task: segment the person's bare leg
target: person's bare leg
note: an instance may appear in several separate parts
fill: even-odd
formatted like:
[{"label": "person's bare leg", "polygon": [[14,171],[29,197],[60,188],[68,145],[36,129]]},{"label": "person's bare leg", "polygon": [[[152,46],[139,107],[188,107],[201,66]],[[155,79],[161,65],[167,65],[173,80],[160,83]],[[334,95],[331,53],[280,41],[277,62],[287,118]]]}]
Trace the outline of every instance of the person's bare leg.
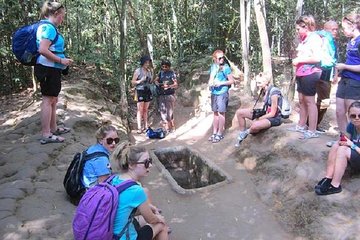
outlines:
[{"label": "person's bare leg", "polygon": [[51,103],[52,97],[48,96],[44,96],[42,97],[41,110],[41,125],[42,131],[41,129],[42,135],[43,137],[47,137],[51,135],[50,129],[52,110],[52,105]]},{"label": "person's bare leg", "polygon": [[310,131],[314,132],[316,131],[318,116],[318,110],[315,101],[315,96],[304,96],[305,103],[309,120],[309,129]]},{"label": "person's bare leg", "polygon": [[326,176],[324,177],[332,179],[334,174],[335,168],[335,164],[337,153],[339,146],[337,142],[331,147],[329,154],[328,155],[327,165]]},{"label": "person's bare leg", "polygon": [[225,113],[219,113],[218,129],[217,133],[218,135],[222,135],[224,134],[225,126]]},{"label": "person's bare leg", "polygon": [[144,126],[146,130],[149,126],[148,119],[148,111],[150,103],[151,102],[145,102],[144,104],[143,113],[142,111],[142,115],[144,122]]},{"label": "person's bare leg", "polygon": [[138,130],[141,130],[142,129],[141,126],[143,106],[143,102],[138,102],[137,105],[137,124]]},{"label": "person's bare leg", "polygon": [[219,127],[219,114],[218,112],[214,112],[213,115],[213,134],[217,134]]},{"label": "person's bare leg", "polygon": [[56,114],[58,99],[58,97],[52,97],[51,104],[51,113],[50,126],[51,132],[55,132],[57,129],[57,118]]},{"label": "person's bare leg", "polygon": [[340,146],[337,152],[336,158],[335,162],[334,173],[331,184],[335,187],[339,187],[340,184],[346,168],[347,167],[348,159],[350,159],[351,150],[349,147],[345,146]]},{"label": "person's bare leg", "polygon": [[336,118],[338,126],[340,132],[345,132],[346,130],[347,123],[346,108],[345,99],[340,98],[336,98]]},{"label": "person's bare leg", "polygon": [[304,127],[306,123],[308,116],[308,111],[307,106],[305,102],[305,96],[301,93],[298,92],[299,101],[300,109],[299,116],[299,120],[298,124],[300,127]]}]

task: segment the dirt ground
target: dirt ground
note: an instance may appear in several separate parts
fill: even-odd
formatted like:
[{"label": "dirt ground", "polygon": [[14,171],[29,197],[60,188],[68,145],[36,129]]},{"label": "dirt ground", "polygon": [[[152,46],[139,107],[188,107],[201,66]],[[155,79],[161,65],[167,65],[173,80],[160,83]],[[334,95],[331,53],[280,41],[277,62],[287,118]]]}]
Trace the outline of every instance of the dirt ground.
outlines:
[{"label": "dirt ground", "polygon": [[[204,189],[191,194],[180,194],[174,191],[156,163],[151,173],[142,183],[152,191],[154,203],[160,207],[172,229],[171,240],[197,239],[360,239],[358,234],[360,227],[360,208],[359,204],[360,182],[359,177],[348,170],[343,182],[343,193],[320,197],[315,195],[313,188],[317,181],[322,178],[325,172],[326,159],[329,149],[324,145],[327,141],[336,139],[334,103],[330,107],[323,125],[328,131],[318,139],[300,140],[298,134],[285,130],[297,121],[296,106],[293,116],[281,126],[247,138],[238,149],[234,147],[238,130],[233,114],[238,106],[250,106],[254,100],[245,98],[240,89],[232,88],[230,107],[227,116],[227,129],[225,137],[221,142],[214,144],[206,141],[210,134],[212,115],[206,111],[208,102],[200,101],[202,109],[177,104],[175,115],[177,130],[162,140],[151,140],[134,132],[127,133],[120,119],[112,114],[116,105],[104,101],[97,89],[90,89],[87,81],[81,80],[75,84],[64,83],[59,106],[59,121],[72,129],[66,136],[66,143],[41,145],[39,141],[40,137],[39,100],[30,98],[27,92],[1,99],[0,126],[0,233],[1,239],[11,240],[22,239],[72,239],[71,223],[75,208],[66,198],[62,183],[65,172],[74,154],[95,142],[94,133],[102,120],[111,120],[118,128],[122,139],[146,146],[150,150],[172,147],[185,146],[202,156],[223,170],[230,178],[227,182],[219,187]],[[154,127],[158,126],[159,117],[155,110],[151,118]]]}]

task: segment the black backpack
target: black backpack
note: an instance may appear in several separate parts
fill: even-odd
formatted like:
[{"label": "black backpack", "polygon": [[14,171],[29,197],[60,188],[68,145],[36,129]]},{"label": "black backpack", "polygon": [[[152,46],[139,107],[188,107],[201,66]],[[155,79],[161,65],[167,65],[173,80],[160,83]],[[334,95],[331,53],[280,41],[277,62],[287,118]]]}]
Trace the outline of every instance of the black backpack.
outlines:
[{"label": "black backpack", "polygon": [[74,155],[73,159],[68,168],[64,178],[63,183],[65,189],[70,198],[70,200],[73,204],[77,205],[81,198],[84,193],[85,193],[86,189],[82,182],[83,172],[84,166],[86,161],[94,158],[104,156],[108,157],[107,153],[101,152],[96,152],[89,154],[87,154],[85,150],[81,153],[79,152]]}]

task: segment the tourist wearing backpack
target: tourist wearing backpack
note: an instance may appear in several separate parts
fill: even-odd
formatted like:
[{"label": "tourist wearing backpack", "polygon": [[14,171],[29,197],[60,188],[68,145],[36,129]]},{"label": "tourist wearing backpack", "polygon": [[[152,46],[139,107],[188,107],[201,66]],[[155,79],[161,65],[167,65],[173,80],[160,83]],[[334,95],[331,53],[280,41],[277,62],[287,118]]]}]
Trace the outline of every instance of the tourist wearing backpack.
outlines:
[{"label": "tourist wearing backpack", "polygon": [[41,13],[42,17],[49,23],[44,23],[39,26],[36,33],[36,39],[38,48],[39,56],[36,61],[34,69],[35,76],[40,83],[42,96],[41,111],[41,119],[42,137],[40,141],[41,144],[62,142],[66,139],[57,135],[69,132],[70,129],[66,128],[58,128],[56,118],[56,107],[58,100],[58,96],[61,90],[61,71],[71,64],[73,60],[65,57],[64,52],[64,38],[58,31],[57,27],[63,22],[65,15],[65,7],[61,3],[46,1],[43,5]]},{"label": "tourist wearing backpack", "polygon": [[[298,124],[289,130],[303,133],[302,139],[316,138],[320,136],[316,131],[318,113],[315,99],[317,82],[319,81],[322,70],[320,64],[322,53],[322,40],[320,36],[314,32],[315,30],[315,19],[311,16],[302,16],[296,20],[296,29],[300,42],[297,48],[297,57],[293,60],[293,64],[296,68],[296,82],[300,108]],[[308,119],[309,125],[307,128],[306,123]]]},{"label": "tourist wearing backpack", "polygon": [[[241,142],[250,134],[254,134],[266,129],[276,126],[278,126],[282,123],[281,118],[281,112],[279,109],[282,103],[282,95],[280,90],[270,85],[270,79],[264,76],[256,83],[260,90],[259,99],[264,93],[264,103],[263,108],[259,109],[249,108],[244,109],[240,108],[236,111],[236,115],[239,125],[240,132],[235,145],[237,147],[239,147]],[[246,128],[246,119],[253,120],[249,128]]]},{"label": "tourist wearing backpack", "polygon": [[158,106],[160,111],[162,122],[164,129],[168,132],[175,132],[174,116],[175,98],[174,93],[175,95],[175,89],[177,88],[178,84],[175,72],[171,68],[171,62],[168,60],[162,60],[161,65],[161,70],[157,77],[156,77],[154,81],[159,87]]},{"label": "tourist wearing backpack", "polygon": [[[135,86],[137,106],[137,126],[138,128],[137,133],[141,134],[149,127],[148,118],[148,111],[151,99],[153,99],[149,85],[152,81],[153,75],[151,68],[151,64],[152,60],[149,56],[143,56],[140,60],[140,68],[137,68],[134,72],[131,83]],[[142,126],[142,122],[145,124]]]},{"label": "tourist wearing backpack", "polygon": [[86,150],[86,154],[91,154],[97,152],[101,152],[107,154],[104,156],[99,156],[92,159],[86,160],[83,171],[82,183],[87,189],[103,181],[110,176],[111,172],[111,164],[109,156],[115,149],[117,143],[118,144],[120,140],[117,133],[117,129],[111,125],[106,124],[97,130],[95,134],[96,140],[96,144],[92,145]]},{"label": "tourist wearing backpack", "polygon": [[338,25],[335,21],[331,20],[325,23],[322,31],[316,32],[320,35],[323,35],[323,44],[326,40],[328,48],[327,50],[328,54],[332,60],[333,64],[322,68],[322,73],[320,79],[317,83],[316,87],[317,99],[316,105],[317,105],[318,112],[317,131],[321,132],[325,132],[323,129],[319,128],[319,124],[320,124],[330,104],[330,95],[332,82],[335,83],[337,82],[337,73],[335,73],[335,65],[337,61],[338,57],[338,53],[337,46],[335,40],[337,39],[338,29]]},{"label": "tourist wearing backpack", "polygon": [[213,143],[217,143],[221,141],[224,137],[225,125],[225,116],[227,109],[229,98],[229,89],[231,85],[235,82],[231,73],[231,69],[229,65],[225,63],[225,59],[224,52],[220,50],[216,50],[212,55],[213,61],[210,71],[210,77],[208,82],[211,93],[211,106],[213,113],[213,124],[212,135],[207,139]]},{"label": "tourist wearing backpack", "polygon": [[336,64],[336,68],[339,72],[341,79],[338,84],[336,95],[336,114],[338,126],[340,132],[345,132],[348,121],[346,114],[346,109],[356,100],[360,100],[360,14],[354,14],[356,13],[345,16],[342,20],[342,26],[344,35],[350,39],[346,47],[346,59],[345,63],[340,63]]},{"label": "tourist wearing backpack", "polygon": [[[159,240],[168,239],[168,226],[166,225],[164,217],[151,205],[146,192],[141,185],[134,185],[123,191],[119,196],[120,201],[116,213],[114,224],[114,235],[117,236],[124,228],[129,220],[130,215],[135,208],[137,213],[143,217],[147,224],[143,226],[136,226],[138,222],[131,221],[128,228],[120,238],[121,240],[125,240],[128,230],[129,239],[132,240],[141,239],[146,240],[150,240],[155,238]],[[112,181],[112,185],[118,185],[127,180],[131,180],[138,182],[144,177],[148,175],[152,166],[152,161],[146,149],[142,147],[131,147],[126,144],[123,144],[118,146],[114,152],[113,157],[114,161],[118,163],[121,173],[115,176]]]}]

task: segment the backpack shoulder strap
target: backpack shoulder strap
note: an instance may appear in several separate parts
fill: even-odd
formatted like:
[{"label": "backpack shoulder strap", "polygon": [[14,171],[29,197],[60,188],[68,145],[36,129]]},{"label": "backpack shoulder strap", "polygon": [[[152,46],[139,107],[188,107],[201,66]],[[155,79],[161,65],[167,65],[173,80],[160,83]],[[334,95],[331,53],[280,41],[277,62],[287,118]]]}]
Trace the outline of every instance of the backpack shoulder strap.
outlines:
[{"label": "backpack shoulder strap", "polygon": [[81,154],[85,154],[85,161],[98,157],[109,157],[109,155],[104,152],[96,152],[89,154],[85,153],[87,152],[85,151]]}]

